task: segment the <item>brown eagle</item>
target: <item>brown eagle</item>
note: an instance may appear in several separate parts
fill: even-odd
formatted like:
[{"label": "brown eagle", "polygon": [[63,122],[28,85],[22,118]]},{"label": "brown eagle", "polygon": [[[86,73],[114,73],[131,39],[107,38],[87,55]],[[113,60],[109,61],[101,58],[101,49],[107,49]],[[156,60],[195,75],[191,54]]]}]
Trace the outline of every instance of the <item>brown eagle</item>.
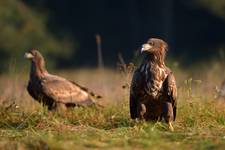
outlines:
[{"label": "brown eagle", "polygon": [[96,104],[94,97],[99,98],[101,97],[97,95],[96,95],[92,92],[91,92],[86,88],[82,87],[76,83],[55,75],[49,74],[45,67],[45,62],[43,57],[39,51],[35,50],[30,50],[29,52],[25,53],[24,57],[31,60],[30,78],[28,83],[27,90],[30,95],[36,100],[47,106],[49,110],[61,108],[65,109],[66,107],[79,105],[84,106],[89,105]]},{"label": "brown eagle", "polygon": [[142,45],[141,53],[145,56],[140,66],[134,72],[131,84],[130,91],[130,114],[132,119],[136,119],[136,118],[155,121],[160,120],[164,118],[169,127],[170,130],[173,130],[172,121],[175,121],[176,115],[177,95],[177,91],[175,79],[173,74],[171,70],[166,66],[164,62],[166,54],[168,48],[167,43],[160,39],[154,38],[150,38],[146,43]]}]

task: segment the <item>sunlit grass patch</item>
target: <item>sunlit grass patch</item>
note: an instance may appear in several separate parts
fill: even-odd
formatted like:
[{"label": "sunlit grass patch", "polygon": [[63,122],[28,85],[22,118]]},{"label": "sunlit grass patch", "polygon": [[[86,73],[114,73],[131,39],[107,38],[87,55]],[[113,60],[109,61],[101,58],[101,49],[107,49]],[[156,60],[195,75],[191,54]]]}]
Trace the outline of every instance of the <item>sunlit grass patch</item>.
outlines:
[{"label": "sunlit grass patch", "polygon": [[225,145],[225,103],[222,101],[216,101],[213,97],[214,93],[213,86],[219,79],[211,80],[206,74],[204,78],[198,78],[194,75],[185,73],[178,69],[177,76],[177,81],[179,93],[178,100],[178,109],[176,122],[173,125],[176,131],[170,132],[165,122],[155,122],[135,121],[130,119],[129,108],[129,88],[122,88],[129,83],[131,78],[127,75],[122,75],[117,71],[109,70],[101,71],[88,69],[84,70],[72,71],[67,72],[61,71],[59,74],[69,79],[76,81],[103,96],[101,100],[104,104],[104,108],[88,107],[79,107],[71,108],[64,112],[50,112],[32,99],[27,93],[25,87],[27,81],[26,76],[20,75],[6,76],[0,77],[0,84],[8,87],[0,86],[1,92],[0,101],[1,99],[0,118],[0,149],[81,149],[160,149],[223,149]]}]

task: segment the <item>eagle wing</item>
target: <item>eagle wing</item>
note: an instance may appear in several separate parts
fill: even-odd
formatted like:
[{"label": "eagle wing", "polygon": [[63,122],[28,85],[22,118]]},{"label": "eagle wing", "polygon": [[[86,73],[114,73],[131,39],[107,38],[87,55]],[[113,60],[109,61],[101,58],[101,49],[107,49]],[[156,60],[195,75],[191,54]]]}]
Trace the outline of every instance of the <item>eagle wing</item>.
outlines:
[{"label": "eagle wing", "polygon": [[138,110],[139,102],[138,98],[140,95],[140,93],[142,88],[141,86],[143,81],[143,77],[140,71],[139,70],[138,68],[134,73],[133,76],[130,88],[130,114],[132,119],[138,118]]},{"label": "eagle wing", "polygon": [[89,94],[81,88],[72,82],[60,77],[51,75],[48,75],[43,79],[42,84],[43,93],[47,96],[53,99],[54,99],[54,101],[62,103],[72,103],[80,105],[89,105],[94,103],[94,100],[90,98]]},{"label": "eagle wing", "polygon": [[163,96],[165,96],[165,99],[166,101],[171,103],[172,105],[172,110],[170,110],[174,112],[170,112],[173,114],[173,118],[174,122],[176,118],[177,100],[177,90],[175,78],[172,72],[170,72],[166,78],[163,83]]}]

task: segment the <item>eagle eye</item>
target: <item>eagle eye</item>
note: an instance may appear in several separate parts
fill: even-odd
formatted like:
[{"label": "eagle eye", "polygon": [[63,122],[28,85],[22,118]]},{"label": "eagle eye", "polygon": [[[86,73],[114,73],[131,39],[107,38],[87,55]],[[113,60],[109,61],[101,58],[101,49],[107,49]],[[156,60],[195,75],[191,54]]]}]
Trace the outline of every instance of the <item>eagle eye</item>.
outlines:
[{"label": "eagle eye", "polygon": [[32,50],[30,53],[34,56],[38,55],[37,54],[37,51]]},{"label": "eagle eye", "polygon": [[152,46],[154,46],[154,42],[151,41],[149,44]]}]

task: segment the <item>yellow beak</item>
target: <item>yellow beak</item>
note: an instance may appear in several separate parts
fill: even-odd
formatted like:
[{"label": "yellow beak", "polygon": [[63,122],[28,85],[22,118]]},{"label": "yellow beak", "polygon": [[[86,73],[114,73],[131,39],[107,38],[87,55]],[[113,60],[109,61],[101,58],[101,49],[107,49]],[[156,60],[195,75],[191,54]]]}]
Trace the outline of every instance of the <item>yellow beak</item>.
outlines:
[{"label": "yellow beak", "polygon": [[151,49],[153,47],[149,44],[143,44],[142,47],[141,52]]},{"label": "yellow beak", "polygon": [[24,58],[31,59],[34,57],[31,53],[26,52],[24,55]]}]

